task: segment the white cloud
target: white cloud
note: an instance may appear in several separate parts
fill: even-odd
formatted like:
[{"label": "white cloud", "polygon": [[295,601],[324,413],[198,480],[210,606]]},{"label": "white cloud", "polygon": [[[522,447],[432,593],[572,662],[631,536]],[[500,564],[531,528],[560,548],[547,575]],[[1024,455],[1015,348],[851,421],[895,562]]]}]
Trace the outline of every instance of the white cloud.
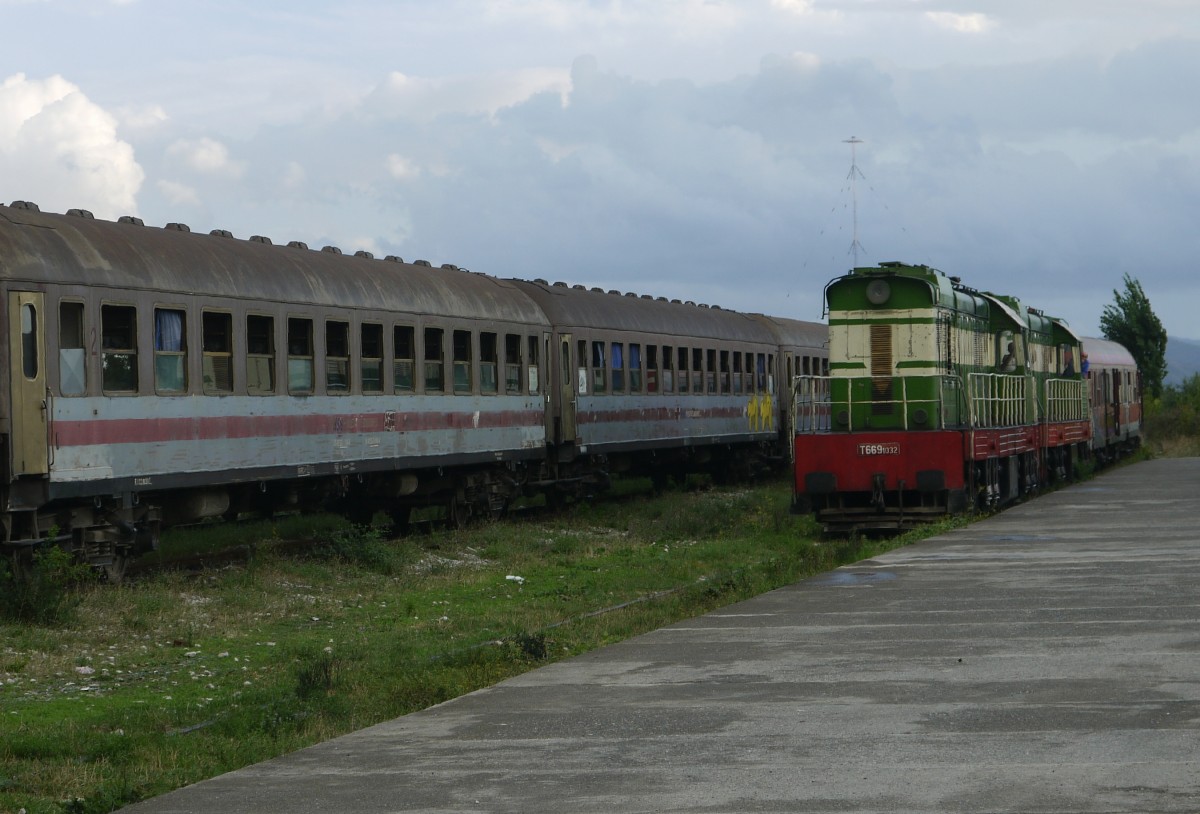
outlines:
[{"label": "white cloud", "polygon": [[132,146],[117,137],[115,117],[88,99],[77,86],[59,76],[34,81],[19,73],[0,83],[0,183],[8,197],[31,199],[50,212],[76,207],[91,209],[99,217],[111,218],[136,211],[136,196],[145,176],[135,159]]},{"label": "white cloud", "polygon": [[177,182],[166,180],[159,180],[156,184],[157,188],[166,199],[173,204],[182,205],[200,205],[200,199],[196,190],[190,186]]},{"label": "white cloud", "polygon": [[223,143],[208,137],[197,139],[181,139],[171,144],[167,149],[167,156],[180,161],[198,173],[225,176],[236,178],[241,177],[245,170],[245,163],[231,160],[228,148]]},{"label": "white cloud", "polygon": [[391,154],[387,156],[386,165],[388,173],[394,178],[401,181],[409,180],[417,177],[420,173],[420,168],[414,164],[411,160],[397,154]]},{"label": "white cloud", "polygon": [[960,33],[977,34],[986,32],[995,25],[994,21],[984,14],[978,13],[969,13],[963,14],[948,12],[935,12],[931,11],[925,13],[926,18],[939,27]]}]

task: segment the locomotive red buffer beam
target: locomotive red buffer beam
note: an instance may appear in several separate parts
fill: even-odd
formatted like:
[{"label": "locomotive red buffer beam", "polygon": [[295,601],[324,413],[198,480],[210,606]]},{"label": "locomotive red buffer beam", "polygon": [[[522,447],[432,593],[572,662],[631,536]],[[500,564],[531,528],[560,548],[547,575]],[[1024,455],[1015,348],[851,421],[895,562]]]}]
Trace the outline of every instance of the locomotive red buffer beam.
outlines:
[{"label": "locomotive red buffer beam", "polygon": [[968,503],[964,471],[964,433],[952,431],[896,432],[797,435],[795,439],[795,492],[791,512],[801,514],[813,513],[827,530],[859,530],[909,528],[938,515],[963,511]]}]

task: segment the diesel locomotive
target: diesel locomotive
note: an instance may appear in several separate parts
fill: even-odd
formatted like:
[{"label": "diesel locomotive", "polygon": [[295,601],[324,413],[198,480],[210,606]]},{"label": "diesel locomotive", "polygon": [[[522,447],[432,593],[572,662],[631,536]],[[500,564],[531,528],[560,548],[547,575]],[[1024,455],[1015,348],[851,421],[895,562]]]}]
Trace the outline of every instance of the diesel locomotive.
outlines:
[{"label": "diesel locomotive", "polygon": [[1136,447],[1140,440],[1141,383],[1132,357],[1120,344],[1078,336],[1064,321],[1024,305],[1014,297],[975,290],[931,267],[892,262],[855,269],[825,286],[830,348],[828,376],[799,376],[795,383],[795,480],[793,512],[811,513],[830,531],[901,529],[938,516],[1006,504],[1057,478],[1069,478],[1081,457],[1110,458]]}]

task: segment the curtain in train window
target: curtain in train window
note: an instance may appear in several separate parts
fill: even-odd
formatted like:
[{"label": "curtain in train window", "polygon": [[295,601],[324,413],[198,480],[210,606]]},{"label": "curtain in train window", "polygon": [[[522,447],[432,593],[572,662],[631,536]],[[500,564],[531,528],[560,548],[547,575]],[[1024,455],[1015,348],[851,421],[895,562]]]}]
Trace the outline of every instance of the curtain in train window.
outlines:
[{"label": "curtain in train window", "polygon": [[185,314],[182,310],[155,309],[155,390],[160,393],[183,393],[186,389]]},{"label": "curtain in train window", "polygon": [[624,360],[623,343],[613,342],[611,346],[612,388],[614,393],[625,391]]},{"label": "curtain in train window", "polygon": [[629,360],[630,392],[641,392],[642,388],[642,377],[641,346],[638,344],[630,344],[629,349]]}]

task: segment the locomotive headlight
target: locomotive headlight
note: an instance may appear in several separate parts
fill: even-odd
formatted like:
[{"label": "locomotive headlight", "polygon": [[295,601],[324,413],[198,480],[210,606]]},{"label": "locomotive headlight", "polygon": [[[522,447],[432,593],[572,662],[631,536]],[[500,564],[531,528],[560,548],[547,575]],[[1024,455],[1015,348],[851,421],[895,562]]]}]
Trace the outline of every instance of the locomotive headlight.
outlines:
[{"label": "locomotive headlight", "polygon": [[890,297],[890,284],[885,280],[877,279],[870,282],[867,287],[866,293],[868,301],[875,305],[882,305],[887,302]]}]

